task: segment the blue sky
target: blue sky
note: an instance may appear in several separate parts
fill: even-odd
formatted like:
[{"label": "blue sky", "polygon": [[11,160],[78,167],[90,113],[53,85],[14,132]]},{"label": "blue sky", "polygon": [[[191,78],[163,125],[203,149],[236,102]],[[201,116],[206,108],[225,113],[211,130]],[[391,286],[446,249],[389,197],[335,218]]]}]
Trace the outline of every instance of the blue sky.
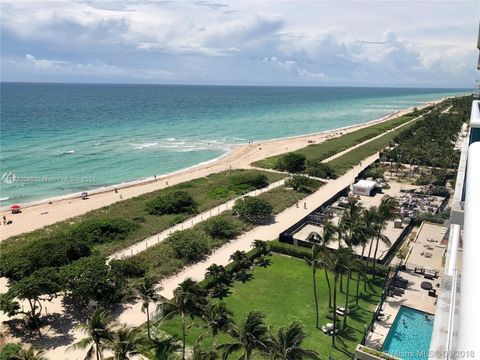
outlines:
[{"label": "blue sky", "polygon": [[253,85],[474,87],[476,75],[478,22],[479,2],[407,1],[352,1],[348,2],[332,1],[232,1],[228,2],[204,1],[107,1],[85,0],[43,1],[1,0],[1,68],[3,81],[104,82],[115,83],[228,84]]}]

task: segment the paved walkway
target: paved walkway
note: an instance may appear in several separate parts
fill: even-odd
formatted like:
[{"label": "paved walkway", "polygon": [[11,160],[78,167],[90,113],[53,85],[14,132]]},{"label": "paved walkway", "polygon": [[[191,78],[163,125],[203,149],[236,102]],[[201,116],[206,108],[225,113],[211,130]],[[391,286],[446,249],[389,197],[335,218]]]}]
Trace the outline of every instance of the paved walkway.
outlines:
[{"label": "paved walkway", "polygon": [[280,186],[284,184],[286,179],[283,179],[273,183],[266,187],[261,189],[252,191],[248,193],[233,199],[216,207],[201,213],[192,218],[187,219],[187,220],[161,232],[151,236],[126,248],[112,254],[109,258],[109,260],[127,258],[147,249],[165,240],[173,232],[190,228],[197,224],[221,213],[226,210],[231,209],[237,199],[247,196],[256,196]]}]

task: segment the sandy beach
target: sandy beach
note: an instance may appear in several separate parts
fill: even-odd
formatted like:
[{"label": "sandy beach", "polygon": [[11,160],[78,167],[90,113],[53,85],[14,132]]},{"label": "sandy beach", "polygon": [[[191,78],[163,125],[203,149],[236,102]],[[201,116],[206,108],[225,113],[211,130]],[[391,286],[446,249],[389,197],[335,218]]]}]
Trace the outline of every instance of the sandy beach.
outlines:
[{"label": "sandy beach", "polygon": [[[22,204],[22,213],[12,215],[8,209],[2,210],[0,216],[13,220],[12,224],[5,226],[1,225],[0,242],[10,237],[35,230],[75,216],[81,215],[91,210],[100,208],[116,202],[137,196],[170,186],[214,173],[231,169],[242,169],[249,168],[252,162],[302,148],[312,143],[320,143],[329,138],[334,137],[392,119],[406,114],[412,111],[412,107],[389,114],[383,117],[369,122],[338,129],[317,133],[234,146],[229,153],[213,161],[165,175],[141,181],[90,191],[88,200],[82,200],[78,194],[44,200],[30,204]],[[444,99],[424,104],[421,108],[443,101]]]}]

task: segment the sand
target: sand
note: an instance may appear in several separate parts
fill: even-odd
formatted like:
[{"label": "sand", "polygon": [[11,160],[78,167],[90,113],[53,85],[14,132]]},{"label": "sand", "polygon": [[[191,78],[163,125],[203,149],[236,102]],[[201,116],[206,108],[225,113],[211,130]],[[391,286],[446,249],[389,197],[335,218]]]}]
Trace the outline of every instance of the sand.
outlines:
[{"label": "sand", "polygon": [[[334,130],[312,134],[234,146],[228,154],[214,161],[152,179],[141,182],[137,182],[91,191],[87,200],[83,200],[77,195],[66,196],[24,205],[21,213],[12,215],[9,210],[4,210],[0,213],[1,217],[5,216],[13,221],[12,225],[0,226],[0,242],[12,236],[35,230],[85,213],[91,210],[100,208],[116,202],[144,194],[176,184],[230,169],[240,169],[251,168],[250,164],[255,161],[302,148],[313,142],[319,143],[329,138],[339,136],[344,133],[350,132],[392,119],[403,115],[412,111],[412,108],[392,113],[379,119],[370,122]],[[427,106],[441,101],[441,100],[424,104]],[[118,188],[118,194],[113,190]]]}]

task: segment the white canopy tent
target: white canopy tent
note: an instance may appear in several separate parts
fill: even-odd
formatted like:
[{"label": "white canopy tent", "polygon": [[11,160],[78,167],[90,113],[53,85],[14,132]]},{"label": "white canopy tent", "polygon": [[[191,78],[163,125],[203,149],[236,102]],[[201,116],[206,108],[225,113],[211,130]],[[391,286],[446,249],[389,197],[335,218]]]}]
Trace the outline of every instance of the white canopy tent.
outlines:
[{"label": "white canopy tent", "polygon": [[354,194],[369,196],[371,196],[373,191],[379,186],[377,182],[370,180],[360,180],[355,184],[353,186],[353,190],[352,190]]}]

